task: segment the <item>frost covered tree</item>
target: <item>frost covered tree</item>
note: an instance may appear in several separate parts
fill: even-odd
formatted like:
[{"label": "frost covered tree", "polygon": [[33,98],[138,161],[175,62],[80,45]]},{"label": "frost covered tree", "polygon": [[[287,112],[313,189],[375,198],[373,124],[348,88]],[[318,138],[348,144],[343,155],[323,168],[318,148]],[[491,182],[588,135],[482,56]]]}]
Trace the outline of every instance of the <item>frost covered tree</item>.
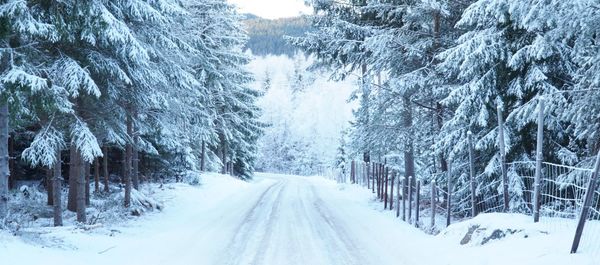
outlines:
[{"label": "frost covered tree", "polygon": [[[140,186],[139,152],[143,152],[145,158],[160,162],[150,170],[163,170],[170,175],[197,171],[200,158],[204,159],[205,145],[220,147],[218,132],[225,136],[230,161],[234,164],[237,174],[246,178],[252,175],[255,145],[261,131],[257,118],[260,112],[254,104],[259,93],[248,88],[251,77],[242,67],[249,60],[241,51],[245,38],[233,7],[223,0],[199,1],[73,1],[48,2],[14,0],[0,2],[0,80],[2,109],[0,133],[0,156],[7,159],[8,130],[35,135],[21,157],[32,166],[54,167],[53,187],[55,211],[60,216],[62,150],[68,149],[69,173],[68,209],[77,212],[77,221],[86,222],[85,209],[89,203],[90,179],[89,169],[92,162],[103,156],[104,190],[109,193],[108,163],[117,159],[107,157],[116,150],[124,150],[124,205],[130,207],[132,190]],[[0,215],[4,217],[8,198],[7,191],[8,161],[1,160],[0,168]]]}]

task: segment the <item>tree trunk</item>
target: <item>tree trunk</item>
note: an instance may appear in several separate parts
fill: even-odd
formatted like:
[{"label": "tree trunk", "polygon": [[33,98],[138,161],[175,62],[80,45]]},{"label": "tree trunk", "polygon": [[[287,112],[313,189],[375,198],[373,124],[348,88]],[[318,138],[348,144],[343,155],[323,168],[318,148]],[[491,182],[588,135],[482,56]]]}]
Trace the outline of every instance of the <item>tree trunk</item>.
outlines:
[{"label": "tree trunk", "polygon": [[109,193],[109,181],[108,162],[108,148],[105,144],[103,147],[103,161],[102,166],[103,166],[104,186],[104,192]]},{"label": "tree trunk", "polygon": [[200,169],[203,173],[205,171],[205,167],[206,149],[206,143],[203,139],[201,149],[201,158]]},{"label": "tree trunk", "polygon": [[46,178],[45,176],[45,182],[47,193],[47,205],[52,206],[54,202],[53,201],[53,184],[52,186],[53,180],[53,172],[52,168],[48,167],[45,169]]},{"label": "tree trunk", "polygon": [[[125,158],[125,167],[124,165],[125,171],[125,192],[124,207],[130,207],[131,203],[131,198],[132,184],[131,175],[132,153],[132,144],[129,140],[126,145]],[[127,133],[130,137],[133,133],[133,124],[131,115],[127,115]]]},{"label": "tree trunk", "polygon": [[9,162],[8,143],[9,137],[8,133],[9,125],[9,115],[8,104],[5,99],[3,103],[0,107],[0,219],[4,219],[7,215],[8,211],[8,202],[9,198],[8,189],[8,180],[10,175]]},{"label": "tree trunk", "polygon": [[61,150],[57,148],[56,152],[56,156],[57,160],[54,166],[53,171],[52,187],[53,193],[53,202],[54,226],[63,226],[62,213],[62,187],[61,183],[62,175],[61,169],[62,163],[61,154]]},{"label": "tree trunk", "polygon": [[78,159],[76,148],[72,143],[70,149],[69,168],[69,182],[68,180],[69,186],[68,195],[67,210],[73,212],[77,212],[77,180],[78,176],[77,170],[78,172],[77,166],[79,158]]},{"label": "tree trunk", "polygon": [[99,158],[96,158],[94,161],[94,182],[95,186],[94,189],[94,193],[99,193],[99,184],[100,172],[99,165],[100,167]]},{"label": "tree trunk", "polygon": [[82,161],[83,173],[85,184],[85,196],[86,206],[89,206],[90,204],[90,163],[89,163],[86,161]]},{"label": "tree trunk", "polygon": [[76,182],[76,203],[77,221],[81,223],[86,223],[86,184],[84,168],[84,163],[88,163],[83,160],[79,151],[75,147],[75,153],[74,151],[76,157],[75,161],[74,170],[75,175],[74,178]]}]

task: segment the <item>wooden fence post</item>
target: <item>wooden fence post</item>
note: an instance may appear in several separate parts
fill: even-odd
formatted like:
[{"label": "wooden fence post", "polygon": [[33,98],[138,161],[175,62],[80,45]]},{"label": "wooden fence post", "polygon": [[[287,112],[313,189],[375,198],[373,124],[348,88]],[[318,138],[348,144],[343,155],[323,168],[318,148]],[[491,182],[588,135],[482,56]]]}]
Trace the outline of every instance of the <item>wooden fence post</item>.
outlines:
[{"label": "wooden fence post", "polygon": [[447,178],[447,188],[448,188],[446,205],[447,209],[447,220],[446,225],[450,227],[451,221],[451,217],[452,209],[451,211],[452,203],[451,205],[452,197],[452,191],[453,187],[451,177],[452,179],[452,164],[450,160],[448,161]]},{"label": "wooden fence post", "polygon": [[383,164],[379,164],[379,183],[378,187],[379,189],[378,193],[379,195],[380,201],[383,201],[383,178],[384,173]]},{"label": "wooden fence post", "polygon": [[398,176],[397,183],[397,192],[396,190],[397,196],[396,195],[397,200],[396,213],[396,217],[397,219],[400,215],[400,191],[402,188],[401,183],[403,183],[403,179]]},{"label": "wooden fence post", "polygon": [[412,203],[413,191],[412,187],[413,177],[411,176],[409,176],[408,183],[408,222],[411,223],[412,223]]},{"label": "wooden fence post", "polygon": [[375,169],[376,175],[376,188],[377,198],[380,198],[380,193],[379,189],[380,185],[380,167],[378,162],[376,165],[376,171]]},{"label": "wooden fence post", "polygon": [[576,253],[578,248],[586,221],[589,215],[589,212],[594,195],[597,187],[598,177],[598,173],[600,170],[600,152],[599,150],[596,160],[595,167],[589,182],[580,216],[579,215],[579,220],[571,250],[571,253]]},{"label": "wooden fence post", "polygon": [[379,187],[380,191],[379,190],[380,197],[380,201],[383,201],[384,194],[384,190],[385,166],[384,164],[380,164],[380,179],[379,177],[380,183]]},{"label": "wooden fence post", "polygon": [[371,179],[372,183],[371,185],[372,193],[375,193],[375,163],[371,163],[372,170],[371,175]]},{"label": "wooden fence post", "polygon": [[394,204],[394,194],[395,176],[395,171],[392,170],[391,174],[390,189],[390,200],[389,202],[390,206],[390,210],[393,210]]},{"label": "wooden fence post", "polygon": [[387,209],[388,203],[388,188],[389,172],[389,168],[386,166],[384,170],[384,180],[383,182],[384,186],[382,189],[384,190],[382,191],[384,198],[384,209]]},{"label": "wooden fence post", "polygon": [[365,172],[367,180],[367,189],[371,189],[371,177],[369,175],[369,162],[366,162],[365,165]]},{"label": "wooden fence post", "polygon": [[355,162],[353,159],[351,162],[351,166],[350,173],[351,183],[354,184],[355,172]]},{"label": "wooden fence post", "polygon": [[533,202],[534,210],[534,222],[539,222],[540,216],[541,196],[540,198],[541,186],[542,163],[543,155],[543,146],[544,108],[544,101],[543,97],[539,97],[538,114],[538,126],[537,135],[536,158],[536,166],[534,184],[534,198]]},{"label": "wooden fence post", "polygon": [[498,130],[499,152],[500,156],[501,170],[503,186],[504,212],[509,212],[509,195],[508,186],[509,186],[507,174],[506,161],[505,154],[506,154],[505,150],[504,127],[503,117],[502,110],[500,105],[497,106],[498,126]]},{"label": "wooden fence post", "polygon": [[406,221],[406,203],[407,193],[406,195],[408,184],[408,179],[406,176],[402,178],[402,217],[403,221]]},{"label": "wooden fence post", "polygon": [[471,202],[472,210],[471,212],[473,218],[477,215],[476,204],[476,188],[474,162],[474,154],[472,138],[472,132],[468,130],[467,136],[468,134],[468,142],[470,171],[470,178],[471,198]]},{"label": "wooden fence post", "polygon": [[419,227],[420,208],[420,196],[421,180],[417,180],[416,192],[415,209],[415,226],[418,227]]},{"label": "wooden fence post", "polygon": [[431,216],[431,227],[432,231],[434,230],[435,226],[436,208],[436,182],[434,179],[431,183],[431,207],[432,211]]}]

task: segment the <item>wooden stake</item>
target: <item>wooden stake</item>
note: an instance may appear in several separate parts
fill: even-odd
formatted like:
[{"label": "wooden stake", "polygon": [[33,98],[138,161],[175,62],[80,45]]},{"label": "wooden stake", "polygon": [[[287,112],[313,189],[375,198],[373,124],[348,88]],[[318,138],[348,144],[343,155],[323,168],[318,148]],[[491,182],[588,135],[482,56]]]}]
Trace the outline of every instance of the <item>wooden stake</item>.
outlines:
[{"label": "wooden stake", "polygon": [[541,185],[542,164],[543,154],[543,141],[544,105],[544,101],[543,97],[539,97],[538,114],[538,127],[537,134],[536,157],[536,167],[534,183],[534,198],[533,202],[534,210],[534,222],[539,222],[541,201],[540,199]]},{"label": "wooden stake", "polygon": [[501,170],[503,185],[504,212],[509,212],[509,196],[508,185],[509,187],[508,181],[506,163],[505,155],[506,153],[505,148],[504,129],[504,125],[502,111],[500,104],[497,108],[498,128],[499,154],[500,156]]},{"label": "wooden stake", "polygon": [[582,210],[580,215],[579,220],[571,250],[571,253],[576,253],[580,242],[584,227],[589,215],[589,212],[594,195],[596,191],[598,179],[598,173],[600,170],[600,152],[599,150],[596,160],[595,167],[589,182],[586,193]]},{"label": "wooden stake", "polygon": [[477,215],[476,204],[476,183],[475,178],[474,159],[474,155],[472,137],[472,132],[468,130],[467,136],[468,134],[469,155],[470,173],[470,177],[471,199],[471,205],[472,207],[471,216],[474,217]]}]

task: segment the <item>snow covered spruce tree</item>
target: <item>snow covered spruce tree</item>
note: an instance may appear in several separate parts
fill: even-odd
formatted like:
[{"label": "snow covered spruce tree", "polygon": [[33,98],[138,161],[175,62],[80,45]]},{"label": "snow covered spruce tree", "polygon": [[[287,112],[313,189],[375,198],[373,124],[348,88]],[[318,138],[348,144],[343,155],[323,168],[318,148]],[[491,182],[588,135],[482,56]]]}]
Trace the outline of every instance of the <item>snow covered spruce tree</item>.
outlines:
[{"label": "snow covered spruce tree", "polygon": [[242,47],[246,40],[245,34],[241,27],[238,16],[233,6],[223,1],[215,0],[202,3],[206,8],[202,11],[198,10],[196,16],[201,17],[204,24],[200,33],[201,38],[215,60],[213,68],[204,68],[200,74],[204,77],[203,84],[207,89],[214,112],[212,118],[216,136],[209,143],[221,162],[221,172],[225,173],[232,170],[234,174],[243,178],[251,178],[256,157],[256,146],[258,139],[263,134],[262,125],[259,121],[260,110],[256,106],[256,99],[262,94],[249,87],[252,77],[243,67],[250,61],[248,57],[242,53]]},{"label": "snow covered spruce tree", "polygon": [[320,12],[316,19],[317,33],[293,40],[295,44],[314,54],[320,55],[321,62],[347,74],[360,69],[363,80],[361,92],[360,107],[355,114],[356,118],[351,134],[354,140],[353,147],[363,150],[371,150],[372,155],[378,156],[380,161],[387,155],[403,152],[404,172],[407,176],[415,176],[418,169],[433,171],[437,169],[446,170],[445,155],[439,150],[433,150],[429,147],[434,143],[434,137],[441,127],[448,113],[440,103],[444,92],[442,76],[435,69],[436,62],[435,57],[442,51],[452,46],[457,30],[453,28],[455,21],[465,7],[465,3],[438,1],[429,2],[414,1],[314,1],[313,5]]},{"label": "snow covered spruce tree", "polygon": [[[109,164],[117,158],[110,158],[111,151],[124,150],[123,177],[125,186],[124,205],[130,207],[132,190],[140,187],[138,152],[144,152],[146,159],[161,162],[145,169],[149,174],[162,173],[172,176],[187,170],[197,172],[206,157],[206,146],[226,146],[227,158],[239,176],[249,178],[252,174],[256,141],[261,132],[255,100],[260,94],[246,86],[252,77],[242,69],[248,59],[240,51],[245,39],[233,7],[222,0],[191,2],[197,9],[190,12],[178,0],[154,1],[64,1],[53,3],[30,1],[0,1],[0,83],[5,110],[0,117],[2,122],[0,156],[8,160],[7,150],[9,122],[16,134],[36,134],[28,148],[23,151],[22,158],[33,166],[54,167],[53,193],[57,226],[61,224],[61,150],[69,148],[69,188],[67,209],[77,212],[77,221],[86,222],[85,209],[90,203],[90,166],[95,160],[96,190],[100,190],[98,158],[103,156],[104,191],[109,192]],[[0,166],[0,215],[6,216],[8,161],[2,160]],[[225,142],[219,142],[219,132],[224,136]],[[191,17],[197,18],[199,22],[189,23]]]},{"label": "snow covered spruce tree", "polygon": [[[27,121],[34,119],[41,119],[36,111],[41,108],[41,113],[67,109],[64,90],[60,87],[54,86],[44,76],[43,69],[37,69],[46,57],[41,50],[30,44],[38,40],[51,41],[56,40],[57,36],[53,27],[40,19],[40,13],[30,9],[25,1],[0,1],[0,221],[7,217],[8,207],[8,182],[9,174],[8,133],[18,127],[27,125]],[[55,141],[42,143],[49,150],[37,154],[36,161],[48,166],[54,165],[56,151],[62,144],[62,140],[55,137],[59,134],[51,126],[43,131]],[[0,223],[0,228],[4,224]]]},{"label": "snow covered spruce tree", "polygon": [[[569,57],[569,52],[563,41],[555,41],[549,34],[560,23],[554,14],[561,10],[560,3],[550,4],[538,2],[525,3],[520,1],[482,0],[474,3],[465,10],[457,26],[467,31],[458,40],[458,45],[442,53],[438,58],[444,61],[440,65],[441,72],[457,82],[448,89],[443,104],[451,109],[453,115],[445,122],[437,143],[440,149],[445,151],[459,164],[467,162],[467,131],[473,132],[477,156],[476,167],[477,172],[484,172],[476,193],[481,197],[491,197],[499,192],[498,185],[500,184],[496,108],[500,106],[506,119],[505,135],[508,160],[535,160],[535,120],[539,100],[542,95],[548,107],[545,122],[545,126],[555,144],[546,143],[544,160],[557,161],[561,146],[569,146],[569,138],[557,116],[566,94],[557,92],[569,87],[570,80],[574,66]],[[495,187],[489,183],[498,183]],[[532,183],[524,183],[530,187]]]}]

